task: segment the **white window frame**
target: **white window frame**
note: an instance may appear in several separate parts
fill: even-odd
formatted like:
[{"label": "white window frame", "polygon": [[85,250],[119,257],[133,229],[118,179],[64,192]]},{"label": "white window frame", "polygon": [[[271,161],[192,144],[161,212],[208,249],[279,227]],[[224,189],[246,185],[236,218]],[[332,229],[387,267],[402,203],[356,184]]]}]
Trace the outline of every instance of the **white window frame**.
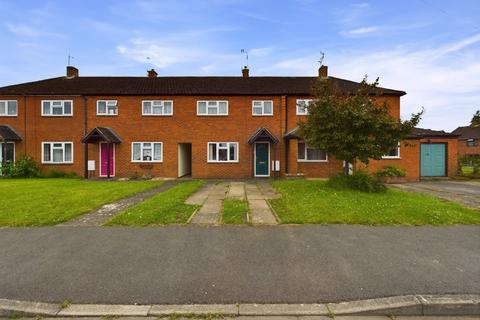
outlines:
[{"label": "white window frame", "polygon": [[[142,111],[142,116],[172,116],[173,114],[173,100],[142,100],[142,107],[141,105]],[[154,114],[153,111],[153,103],[157,103],[160,102],[161,104],[162,109],[162,113],[160,114]],[[151,104],[152,112],[150,113],[145,113],[144,110],[144,103],[147,103],[145,102],[150,102]],[[169,113],[165,113],[165,109],[164,104],[165,102],[169,102],[171,105],[171,112]]]},{"label": "white window frame", "polygon": [[[0,100],[0,102],[6,103],[5,104],[5,113],[0,113],[0,117],[14,117],[18,116],[18,101],[16,100]],[[15,110],[15,114],[8,114],[8,103],[11,102],[15,102],[16,106]]]},{"label": "white window frame", "polygon": [[[74,145],[72,141],[64,141],[66,142],[61,141],[51,142],[53,141],[50,141],[46,142],[42,142],[41,145],[41,163],[44,164],[73,164],[74,162]],[[54,147],[53,149],[53,144],[62,144],[63,156],[63,161],[61,162],[54,162],[53,159],[53,153]],[[65,161],[65,145],[70,143],[72,152],[71,157],[72,161]],[[50,144],[50,161],[45,161],[44,154],[44,145],[47,145],[45,144]]]},{"label": "white window frame", "polygon": [[[252,116],[273,116],[273,100],[253,100],[252,103]],[[254,104],[257,103],[261,103],[262,113],[260,114],[255,114],[254,111]],[[265,108],[264,106],[265,102],[270,102],[271,104],[271,113],[265,113]]]},{"label": "white window frame", "polygon": [[[197,103],[197,116],[228,116],[229,114],[229,105],[228,100],[198,100]],[[208,104],[212,102],[215,102],[216,104],[217,114],[208,114],[208,108],[209,108]],[[221,102],[225,102],[226,104],[226,113],[224,114],[219,114],[219,103]],[[205,104],[206,102],[206,113],[204,114],[199,112],[199,104],[204,102]]]},{"label": "white window frame", "polygon": [[401,159],[400,148],[400,143],[399,141],[397,148],[397,156],[392,156],[386,155],[382,156],[382,159]]},{"label": "white window frame", "polygon": [[[157,142],[143,141],[137,141],[131,143],[131,162],[134,163],[162,163],[163,161],[163,153],[164,151],[163,142],[155,141]],[[143,158],[144,144],[147,144],[145,143],[149,143],[153,146],[151,147],[152,153],[152,160],[148,161],[149,160],[142,160]],[[154,160],[154,145],[156,144],[160,144],[161,146],[161,151],[160,160]],[[135,160],[134,157],[134,144],[140,144],[140,160]]]},{"label": "white window frame", "polygon": [[[16,159],[16,143],[12,142],[0,142],[0,167],[2,166],[3,160],[3,156],[6,156],[4,155],[3,154],[3,145],[4,143],[13,145],[13,162],[11,163],[15,163]],[[0,174],[1,176],[1,172]]]},{"label": "white window frame", "polygon": [[[239,163],[239,152],[240,154],[239,147],[239,142],[216,142],[210,141],[212,142],[207,142],[207,162],[210,163]],[[217,159],[219,159],[219,144],[222,143],[227,143],[227,148],[226,146],[228,158],[230,158],[230,145],[235,143],[236,147],[236,160],[231,160],[221,161]],[[210,148],[209,148],[211,144],[215,144],[217,145],[216,150],[216,158],[217,160],[211,160],[210,157]]]},{"label": "white window frame", "polygon": [[[99,116],[118,116],[118,100],[106,99],[100,99],[96,101],[96,115]],[[108,103],[111,102],[115,102],[116,112],[115,114],[109,114],[108,111]],[[106,106],[105,113],[99,113],[99,102],[105,102],[106,104]]]},{"label": "white window frame", "polygon": [[304,159],[299,159],[298,157],[298,148],[297,150],[297,162],[312,162],[323,163],[328,162],[328,153],[324,152],[326,156],[324,160],[308,160],[307,157],[308,154],[307,149],[313,149],[317,150],[317,149],[309,147],[305,142],[301,141],[299,141],[297,145],[297,149],[298,147],[298,145],[302,143],[303,144],[305,145],[304,154]]},{"label": "white window frame", "polygon": [[[73,100],[41,100],[41,113],[42,117],[73,117],[74,108],[73,101]],[[62,114],[53,114],[53,102],[60,102],[61,104],[62,110]],[[44,108],[43,106],[45,102],[49,102],[50,104],[50,114],[45,114],[44,112]],[[71,113],[69,114],[65,114],[65,105],[64,107],[65,102],[70,102],[71,106]]]},{"label": "white window frame", "polygon": [[[308,110],[308,106],[312,103],[313,99],[297,99],[296,102],[296,115],[307,115],[309,114]],[[299,112],[300,108],[299,109],[299,104],[302,102],[304,102],[306,106],[304,109],[306,111],[303,113]]]},{"label": "white window frame", "polygon": [[[466,146],[469,147],[477,147],[478,145],[477,141],[475,140],[477,139],[471,138],[470,138],[466,140]],[[469,143],[471,142],[472,144]]]}]

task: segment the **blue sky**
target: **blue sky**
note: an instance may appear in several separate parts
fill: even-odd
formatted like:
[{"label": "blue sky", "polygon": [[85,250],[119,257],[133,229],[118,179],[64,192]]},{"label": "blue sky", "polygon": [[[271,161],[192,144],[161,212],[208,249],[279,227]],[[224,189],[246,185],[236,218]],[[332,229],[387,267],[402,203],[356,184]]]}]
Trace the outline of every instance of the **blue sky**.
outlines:
[{"label": "blue sky", "polygon": [[145,75],[147,69],[153,67],[162,75],[239,75],[245,59],[239,51],[243,48],[249,51],[251,75],[316,75],[321,51],[326,53],[324,63],[328,65],[330,75],[360,81],[366,73],[372,80],[378,76],[382,86],[405,90],[407,94],[402,100],[402,116],[406,117],[423,106],[427,110],[420,126],[436,129],[452,130],[458,126],[467,124],[475,110],[480,108],[480,0],[330,1],[301,0],[289,1],[236,0],[160,1],[147,0],[131,1],[0,1],[0,41],[3,45],[0,51],[0,86],[63,75],[69,51],[74,58],[71,63],[78,67],[81,75]]}]

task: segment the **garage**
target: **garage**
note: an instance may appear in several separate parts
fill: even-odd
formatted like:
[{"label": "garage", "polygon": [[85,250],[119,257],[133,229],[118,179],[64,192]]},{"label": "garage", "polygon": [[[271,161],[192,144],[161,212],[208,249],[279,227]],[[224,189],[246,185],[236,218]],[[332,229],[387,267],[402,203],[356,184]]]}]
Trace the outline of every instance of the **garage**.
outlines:
[{"label": "garage", "polygon": [[421,143],[420,148],[420,173],[421,177],[439,177],[447,175],[447,143]]}]

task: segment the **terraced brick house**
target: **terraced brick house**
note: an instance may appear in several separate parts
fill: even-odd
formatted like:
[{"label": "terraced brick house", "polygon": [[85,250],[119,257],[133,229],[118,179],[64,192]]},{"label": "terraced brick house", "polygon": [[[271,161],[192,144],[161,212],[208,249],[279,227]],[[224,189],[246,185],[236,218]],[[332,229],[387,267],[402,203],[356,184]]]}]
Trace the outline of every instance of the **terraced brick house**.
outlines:
[{"label": "terraced brick house", "polygon": [[[297,122],[308,116],[308,105],[311,100],[311,86],[318,77],[253,77],[245,67],[241,77],[162,77],[151,69],[146,77],[82,77],[75,67],[68,66],[66,76],[9,86],[0,88],[0,163],[4,164],[23,154],[33,157],[45,171],[53,170],[71,172],[88,177],[121,177],[144,176],[160,177],[227,178],[272,177],[292,176],[325,177],[342,170],[343,163],[322,151],[308,147],[296,133]],[[420,176],[419,143],[414,147],[400,146],[372,165],[372,170],[388,164],[406,168],[409,180],[418,180]],[[406,92],[383,88],[383,95],[376,98],[379,103],[387,102],[393,116],[400,118],[400,98]],[[354,92],[360,83],[328,76],[327,66],[319,68],[319,77],[328,78],[346,94]],[[445,155],[445,169],[442,175],[450,175]],[[413,142],[420,142],[420,137],[413,137]]]},{"label": "terraced brick house", "polygon": [[474,155],[480,155],[480,126],[462,126],[464,127],[459,127],[452,132],[452,134],[458,135],[458,152],[459,156]]}]

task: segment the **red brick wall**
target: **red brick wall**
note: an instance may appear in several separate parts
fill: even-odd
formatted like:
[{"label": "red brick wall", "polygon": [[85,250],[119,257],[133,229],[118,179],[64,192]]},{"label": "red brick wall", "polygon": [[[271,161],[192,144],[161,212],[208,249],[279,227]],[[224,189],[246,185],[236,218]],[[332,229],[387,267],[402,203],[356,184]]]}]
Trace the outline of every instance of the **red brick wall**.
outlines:
[{"label": "red brick wall", "polygon": [[479,154],[480,154],[480,143],[479,139],[477,139],[477,143],[478,145],[474,147],[471,147],[467,146],[467,140],[458,140],[458,153],[459,157],[466,155]]},{"label": "red brick wall", "polygon": [[[194,96],[167,96],[157,97],[124,96],[58,97],[59,96],[26,97],[27,116],[25,120],[25,108],[20,97],[16,97],[19,108],[18,117],[0,117],[0,124],[11,124],[25,139],[17,145],[17,156],[25,152],[34,157],[35,161],[41,162],[41,141],[74,141],[74,164],[41,165],[44,171],[53,170],[73,172],[83,176],[84,168],[84,146],[81,140],[85,134],[84,117],[85,107],[87,111],[87,132],[97,126],[111,127],[122,139],[122,143],[116,145],[116,177],[129,177],[136,174],[166,177],[176,177],[178,170],[178,143],[192,143],[192,176],[196,178],[245,178],[253,176],[253,147],[246,142],[258,127],[266,127],[280,142],[271,148],[271,160],[280,160],[281,171],[285,171],[284,163],[285,159],[281,156],[284,152],[283,138],[284,98],[277,96]],[[163,142],[163,163],[141,164],[131,162],[131,142],[156,142]],[[239,142],[239,163],[207,163],[207,142]],[[64,99],[73,100],[73,117],[41,117],[41,99],[59,100]],[[141,100],[158,99],[173,100],[173,116],[142,116]],[[229,100],[229,116],[196,116],[197,100]],[[101,99],[118,101],[118,116],[96,116],[96,101]],[[252,116],[252,100],[273,100],[274,116]],[[90,144],[89,149],[89,159],[96,161],[97,170],[95,174],[98,175],[99,149],[97,144]],[[2,97],[9,100],[14,97]]]}]

